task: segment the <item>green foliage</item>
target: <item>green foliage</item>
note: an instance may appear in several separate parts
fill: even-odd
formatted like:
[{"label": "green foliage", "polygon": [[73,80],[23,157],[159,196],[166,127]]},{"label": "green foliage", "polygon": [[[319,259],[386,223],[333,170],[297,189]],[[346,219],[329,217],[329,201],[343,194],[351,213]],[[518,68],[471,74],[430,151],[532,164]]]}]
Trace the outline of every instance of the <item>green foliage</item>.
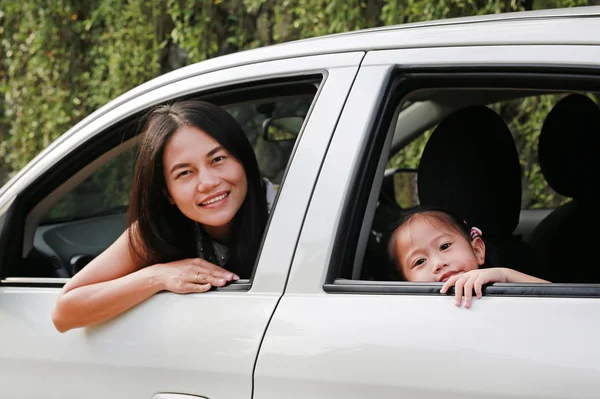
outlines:
[{"label": "green foliage", "polygon": [[144,0],[117,1],[113,0],[101,0],[81,2],[74,0],[49,1],[33,0],[26,2],[5,3],[2,10],[2,50],[5,55],[3,62],[0,89],[3,94],[2,143],[0,147],[0,156],[10,169],[18,170],[51,142],[82,118],[121,93],[159,74],[160,43],[155,33],[156,9],[146,7]]},{"label": "green foliage", "polygon": [[[145,0],[30,0],[26,1],[4,0],[0,7],[0,46],[3,56],[0,62],[0,170],[17,171],[51,142],[81,119],[120,94],[158,75],[191,63],[238,51],[292,40],[379,26],[446,18],[546,8],[590,5],[594,0],[386,0],[160,0],[150,2]],[[511,104],[499,110],[515,115],[510,120],[524,158],[534,160],[535,144],[542,116],[554,100],[541,97]],[[547,205],[558,200],[546,192],[539,172],[534,165],[524,165],[526,177],[531,183],[529,198],[543,198]],[[402,153],[394,156],[390,164],[415,167],[426,139],[421,138]],[[518,116],[526,113],[532,117],[524,120]],[[533,207],[545,205],[530,203]]]}]

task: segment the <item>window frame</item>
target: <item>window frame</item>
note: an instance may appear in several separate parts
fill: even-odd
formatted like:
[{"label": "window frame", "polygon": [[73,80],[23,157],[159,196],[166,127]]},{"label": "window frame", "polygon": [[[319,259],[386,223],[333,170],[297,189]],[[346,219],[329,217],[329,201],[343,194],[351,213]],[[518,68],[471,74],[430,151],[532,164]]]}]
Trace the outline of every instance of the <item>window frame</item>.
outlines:
[{"label": "window frame", "polygon": [[[200,90],[165,100],[116,121],[71,149],[68,154],[60,159],[50,168],[39,176],[21,192],[2,216],[3,225],[0,234],[0,244],[7,249],[0,254],[0,286],[39,287],[48,287],[61,288],[71,277],[14,277],[22,267],[24,249],[29,228],[31,237],[27,238],[33,242],[33,235],[40,221],[39,214],[34,227],[28,226],[27,218],[39,203],[85,168],[112,150],[128,141],[138,137],[140,127],[139,122],[145,113],[156,105],[180,100],[195,99],[208,101],[220,106],[272,98],[312,94],[313,97],[302,127],[296,139],[282,175],[280,190],[285,183],[288,170],[302,137],[303,132],[328,74],[326,70],[316,69],[308,73],[282,77],[266,78],[261,77],[241,83],[227,82],[221,85]],[[219,291],[247,291],[251,288],[262,247],[271,220],[269,216],[251,278],[247,280],[240,280],[224,287],[215,288]],[[70,191],[101,167],[101,165],[71,187]],[[122,150],[110,157],[103,165],[122,153]],[[275,210],[278,196],[277,194],[271,208]],[[307,86],[316,86],[310,92]],[[59,202],[63,195],[55,203]]]},{"label": "window frame", "polygon": [[[596,68],[586,68],[567,66],[554,67],[530,65],[524,66],[489,65],[485,66],[442,66],[405,69],[397,66],[392,70],[372,128],[365,142],[369,143],[362,150],[359,164],[351,178],[350,192],[357,193],[345,200],[335,237],[323,289],[328,294],[404,295],[446,295],[438,293],[443,283],[422,283],[398,281],[377,281],[355,280],[351,279],[356,256],[367,244],[367,240],[360,241],[362,231],[369,230],[373,220],[375,203],[369,200],[372,191],[380,192],[381,184],[375,173],[382,162],[382,155],[386,158],[390,148],[385,148],[384,144],[391,141],[389,134],[393,134],[390,124],[402,101],[412,92],[422,89],[462,88],[466,89],[493,88],[527,89],[536,90],[600,92],[600,77]],[[514,283],[494,283],[484,287],[483,292],[485,296],[595,298],[600,297],[600,284],[570,284],[562,283],[540,284]],[[344,248],[357,248],[357,251],[345,251]],[[453,287],[448,294],[455,293]],[[370,215],[369,221],[365,215]]]}]

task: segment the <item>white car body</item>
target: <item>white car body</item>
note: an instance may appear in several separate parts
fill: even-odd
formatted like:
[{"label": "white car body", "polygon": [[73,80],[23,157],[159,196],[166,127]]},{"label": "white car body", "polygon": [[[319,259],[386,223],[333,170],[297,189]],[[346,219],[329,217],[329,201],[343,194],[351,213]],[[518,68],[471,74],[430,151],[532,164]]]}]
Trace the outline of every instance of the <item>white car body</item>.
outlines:
[{"label": "white car body", "polygon": [[[292,398],[573,398],[597,398],[600,391],[600,303],[598,297],[484,296],[471,309],[455,308],[451,297],[443,295],[396,295],[378,291],[344,290],[344,282],[331,281],[330,266],[347,199],[353,196],[352,182],[393,69],[528,67],[542,69],[563,67],[598,71],[600,64],[600,6],[429,22],[328,36],[238,53],[188,66],[152,80],[115,99],[73,127],[39,155],[0,190],[0,211],[7,215],[12,204],[58,162],[113,125],[156,104],[195,93],[270,79],[322,75],[322,82],[293,153],[272,214],[251,283],[201,294],[180,295],[163,292],[107,323],[58,334],[50,316],[64,280],[3,276],[0,292],[0,398],[244,398],[267,399]],[[31,242],[37,215],[35,206],[25,221],[25,248]]]}]

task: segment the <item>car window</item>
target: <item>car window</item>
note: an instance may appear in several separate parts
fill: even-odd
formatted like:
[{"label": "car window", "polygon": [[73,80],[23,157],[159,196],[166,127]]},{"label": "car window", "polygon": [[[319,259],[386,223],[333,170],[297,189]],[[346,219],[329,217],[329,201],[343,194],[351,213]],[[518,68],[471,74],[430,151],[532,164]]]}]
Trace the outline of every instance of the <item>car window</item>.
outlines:
[{"label": "car window", "polygon": [[[110,245],[126,229],[126,216],[138,147],[131,138],[127,143],[120,139],[113,148],[87,163],[83,162],[79,169],[71,171],[72,179],[87,168],[94,171],[77,184],[70,184],[69,179],[44,199],[59,197],[39,218],[32,245],[26,253],[24,269],[20,276],[37,277],[69,277],[81,270],[87,263]],[[229,112],[240,124],[247,135],[256,155],[262,177],[272,182],[276,190],[282,182],[284,173],[297,139],[318,89],[318,82],[313,78],[306,82],[294,82],[288,85],[277,83],[276,89],[251,87],[246,93],[236,86],[235,95],[212,92],[208,98],[198,97],[219,105]],[[114,127],[105,134],[118,136],[124,128]],[[99,161],[112,151],[118,151],[117,155],[105,161]],[[140,126],[138,122],[129,120],[127,126]],[[93,166],[94,162],[103,162],[99,167]]]},{"label": "car window", "polygon": [[[389,255],[390,236],[395,224],[403,214],[422,202],[448,209],[452,206],[466,220],[477,220],[476,226],[486,226],[482,230],[495,259],[502,259],[502,266],[556,283],[600,283],[600,276],[592,265],[564,266],[568,260],[566,248],[575,244],[564,229],[585,221],[584,211],[572,197],[558,193],[556,182],[543,173],[539,162],[538,143],[543,128],[557,138],[545,153],[546,159],[552,158],[554,173],[563,181],[576,181],[579,186],[592,184],[589,178],[581,178],[571,164],[590,165],[578,161],[579,153],[584,154],[585,135],[599,114],[597,92],[555,90],[540,77],[538,89],[526,89],[454,88],[426,89],[414,91],[394,104],[398,122],[391,119],[377,128],[380,135],[391,134],[389,153],[384,147],[379,157],[387,157],[387,164],[376,172],[383,174],[383,178],[375,177],[374,182],[378,195],[357,195],[353,201],[362,201],[364,208],[353,203],[346,209],[364,209],[364,220],[339,237],[332,258],[337,260],[337,277],[343,285],[345,279],[380,281],[403,281],[404,277]],[[483,147],[476,147],[471,138],[457,146],[438,137],[472,137],[460,134],[474,120],[488,121],[474,129],[479,137],[502,137],[489,142]],[[588,123],[579,121],[578,107],[571,107],[571,111],[551,114],[565,99],[581,97],[592,104]],[[488,160],[497,156],[502,169],[494,174],[471,173]],[[421,285],[418,292],[437,292],[434,287],[426,288]],[[438,145],[428,147],[435,133]],[[375,170],[374,166],[362,165],[361,170]],[[580,188],[577,192],[594,193],[592,189]],[[342,249],[355,246],[356,253],[349,252]],[[354,216],[346,215],[343,220],[357,220]],[[578,170],[584,176],[589,176],[589,170]],[[573,142],[570,136],[583,138]],[[424,152],[429,149],[427,161]],[[553,209],[561,212],[552,215]],[[445,123],[452,117],[453,123]]]}]

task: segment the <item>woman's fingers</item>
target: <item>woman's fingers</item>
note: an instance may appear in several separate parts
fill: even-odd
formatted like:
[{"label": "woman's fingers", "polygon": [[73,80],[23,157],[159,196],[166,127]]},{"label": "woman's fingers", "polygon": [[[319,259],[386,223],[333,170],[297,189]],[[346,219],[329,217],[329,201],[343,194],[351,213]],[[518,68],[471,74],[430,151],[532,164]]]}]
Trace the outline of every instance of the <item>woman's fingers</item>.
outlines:
[{"label": "woman's fingers", "polygon": [[208,283],[206,284],[202,284],[188,283],[184,285],[179,293],[183,294],[192,293],[200,293],[205,292],[210,290],[212,286]]},{"label": "woman's fingers", "polygon": [[181,293],[203,292],[207,291],[212,287],[224,287],[229,282],[240,278],[230,271],[199,258],[193,258],[172,262],[167,264],[157,265],[162,275],[165,282],[165,290]]},{"label": "woman's fingers", "polygon": [[205,260],[198,258],[192,260],[192,263],[199,272],[214,276],[214,277],[226,279],[224,280],[228,281],[239,280],[239,276],[219,266],[213,264]]},{"label": "woman's fingers", "polygon": [[214,286],[221,287],[225,285],[229,281],[224,278],[217,275],[208,274],[200,271],[196,271],[195,274],[191,274],[188,279],[190,282],[195,283],[199,285],[206,284],[210,284]]}]

